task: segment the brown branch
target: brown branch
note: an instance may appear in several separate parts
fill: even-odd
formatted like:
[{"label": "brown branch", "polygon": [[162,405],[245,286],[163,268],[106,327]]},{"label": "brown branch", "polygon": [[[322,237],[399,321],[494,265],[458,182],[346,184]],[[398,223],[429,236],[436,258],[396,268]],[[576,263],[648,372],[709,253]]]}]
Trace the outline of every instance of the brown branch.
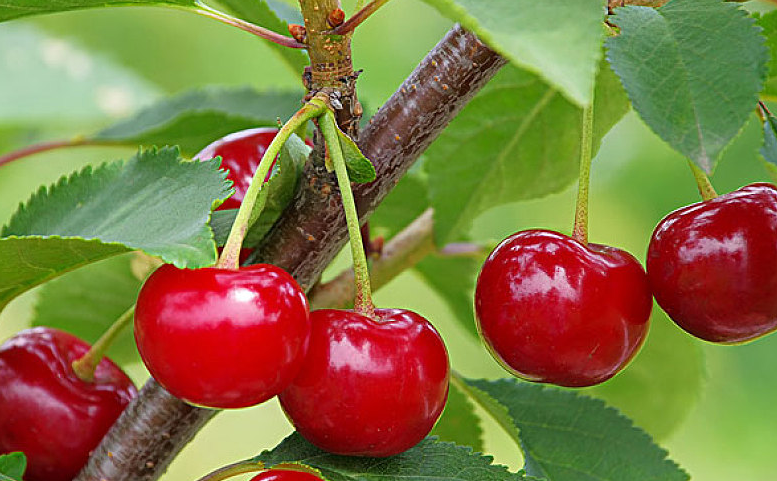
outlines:
[{"label": "brown branch", "polygon": [[[476,37],[457,26],[432,50],[403,85],[378,112],[362,135],[361,148],[377,167],[378,179],[370,184],[361,184],[354,190],[363,219],[378,205],[400,178],[452,119],[507,61],[478,41]],[[217,411],[193,407],[172,396],[151,379],[96,449],[76,481],[148,481],[158,479],[175,456]],[[347,232],[341,204],[332,179],[322,165],[309,165],[306,170],[308,180],[258,250],[262,260],[284,267],[304,286],[310,286],[345,243]]]},{"label": "brown branch", "polygon": [[43,142],[19,149],[0,156],[0,166],[4,165],[28,156],[62,148],[76,147],[80,146],[97,145],[94,142],[86,139],[72,139],[74,140],[57,141]]}]

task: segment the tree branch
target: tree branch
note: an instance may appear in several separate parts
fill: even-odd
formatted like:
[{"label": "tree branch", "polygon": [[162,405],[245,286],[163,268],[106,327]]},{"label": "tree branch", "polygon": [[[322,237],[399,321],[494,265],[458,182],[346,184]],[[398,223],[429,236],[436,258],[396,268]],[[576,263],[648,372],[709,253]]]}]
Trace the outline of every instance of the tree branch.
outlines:
[{"label": "tree branch", "polygon": [[[374,163],[379,176],[375,182],[358,185],[354,192],[362,221],[368,216],[440,132],[507,61],[481,43],[474,35],[457,26],[433,49],[400,88],[378,112],[362,135],[361,149]],[[158,479],[177,454],[217,411],[193,407],[170,395],[153,380],[149,381],[96,449],[76,481],[148,481]],[[291,204],[257,251],[262,260],[285,268],[304,286],[311,286],[345,243],[347,234],[342,207],[332,176],[321,166],[309,164],[306,170],[307,179]]]}]

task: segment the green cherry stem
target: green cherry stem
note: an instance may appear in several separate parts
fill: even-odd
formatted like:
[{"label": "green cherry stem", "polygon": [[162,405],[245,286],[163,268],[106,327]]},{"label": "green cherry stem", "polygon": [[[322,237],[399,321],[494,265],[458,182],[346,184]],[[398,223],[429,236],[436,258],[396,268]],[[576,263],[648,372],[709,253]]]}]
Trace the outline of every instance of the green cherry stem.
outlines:
[{"label": "green cherry stem", "polygon": [[588,244],[588,212],[589,196],[590,174],[592,160],[593,144],[593,125],[594,121],[593,96],[591,102],[583,111],[580,158],[580,169],[578,191],[574,225],[572,237],[584,245]]},{"label": "green cherry stem", "polygon": [[708,177],[705,172],[689,159],[688,162],[696,182],[700,194],[703,200],[707,201],[716,198],[717,194]]},{"label": "green cherry stem", "polygon": [[[225,24],[233,26],[264,39],[285,47],[303,49],[308,46],[290,37],[280,34],[268,29],[229,15],[200,2],[195,2],[196,7],[193,11],[194,13],[220,21]],[[184,10],[190,10],[187,6]]]},{"label": "green cherry stem", "polygon": [[354,311],[374,320],[374,306],[372,302],[370,277],[368,265],[363,246],[360,224],[339,138],[334,113],[328,109],[319,123],[333,164],[341,194],[348,229],[350,245],[353,259],[356,288],[356,294],[354,302]]},{"label": "green cherry stem", "polygon": [[231,269],[239,269],[239,256],[243,241],[251,224],[256,220],[264,207],[266,201],[267,191],[261,188],[274,160],[289,137],[306,122],[311,119],[322,115],[328,108],[325,100],[317,96],[304,105],[279,131],[268,147],[258,166],[242,202],[226,242],[220,258],[217,263],[217,267]]},{"label": "green cherry stem", "polygon": [[105,355],[107,350],[113,343],[118,335],[124,327],[132,322],[134,316],[135,306],[134,304],[118,318],[109,328],[91,347],[82,357],[73,361],[71,365],[73,370],[78,377],[84,381],[89,382],[93,382],[96,368]]}]

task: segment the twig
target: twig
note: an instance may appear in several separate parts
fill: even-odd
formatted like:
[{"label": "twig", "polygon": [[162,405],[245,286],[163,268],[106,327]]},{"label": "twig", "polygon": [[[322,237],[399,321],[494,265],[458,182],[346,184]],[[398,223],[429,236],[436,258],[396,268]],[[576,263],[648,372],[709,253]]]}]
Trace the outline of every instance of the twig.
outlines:
[{"label": "twig", "polygon": [[358,26],[381,7],[386,4],[390,0],[373,0],[340,25],[328,32],[329,33],[340,35],[345,35],[352,32]]},{"label": "twig", "polygon": [[0,156],[0,166],[7,164],[19,159],[36,154],[58,149],[72,147],[94,145],[98,144],[94,142],[86,139],[75,139],[71,140],[46,142],[40,143],[19,149]]},{"label": "twig", "polygon": [[203,4],[198,3],[198,8],[193,11],[204,16],[218,20],[225,24],[233,26],[264,39],[285,47],[303,49],[307,48],[307,45],[299,42],[293,38],[283,35],[268,29],[234,17]]}]

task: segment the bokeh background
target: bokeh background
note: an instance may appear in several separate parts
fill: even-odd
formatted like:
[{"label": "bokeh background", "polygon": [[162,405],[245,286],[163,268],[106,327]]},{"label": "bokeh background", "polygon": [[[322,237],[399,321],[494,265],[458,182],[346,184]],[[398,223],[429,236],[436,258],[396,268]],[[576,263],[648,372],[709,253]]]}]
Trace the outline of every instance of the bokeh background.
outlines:
[{"label": "bokeh background", "polygon": [[[264,43],[245,33],[188,13],[150,8],[117,8],[63,14],[0,25],[0,154],[36,141],[89,133],[161,97],[202,85],[251,85],[258,88],[299,89],[299,80]],[[679,330],[656,308],[650,338],[634,363],[622,374],[588,393],[605,399],[628,414],[699,481],[773,481],[777,473],[777,334],[735,348],[716,346],[693,339]],[[643,260],[653,227],[667,212],[700,199],[685,160],[664,144],[631,112],[606,137],[592,170],[590,240],[624,248]],[[452,24],[419,0],[393,1],[356,33],[354,44],[355,66],[365,69],[359,83],[360,96],[372,110],[381,104]],[[214,469],[272,447],[292,430],[275,401],[257,407],[222,413],[183,452],[163,479],[176,481],[193,480]],[[438,326],[448,345],[454,367],[467,376],[493,378],[506,376],[477,341],[456,322],[444,302],[417,277],[406,273],[376,294],[377,304],[416,309]],[[4,222],[37,187],[85,165],[132,156],[134,149],[89,147],[42,154],[0,168],[0,222]],[[575,185],[544,199],[502,206],[484,213],[472,227],[478,238],[500,239],[522,228],[541,227],[570,232],[573,220]],[[769,179],[757,153],[762,138],[755,114],[725,153],[712,181],[720,193],[751,182]],[[486,451],[516,470],[523,465],[520,452],[494,422],[483,416]],[[29,325],[35,291],[15,300],[0,316],[0,340]],[[148,375],[139,363],[125,367],[140,386]],[[749,1],[747,9],[766,10],[765,4]],[[330,275],[346,264],[342,258]]]}]

